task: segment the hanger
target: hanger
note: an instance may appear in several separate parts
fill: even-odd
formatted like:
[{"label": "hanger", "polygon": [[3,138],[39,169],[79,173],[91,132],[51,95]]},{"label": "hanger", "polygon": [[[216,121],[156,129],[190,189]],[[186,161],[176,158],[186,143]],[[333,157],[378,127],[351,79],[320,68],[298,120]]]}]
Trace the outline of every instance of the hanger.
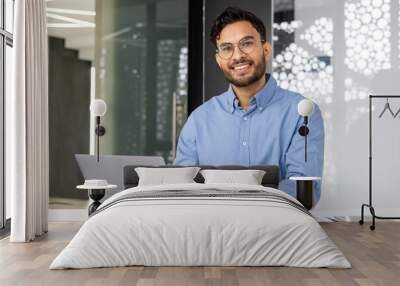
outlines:
[{"label": "hanger", "polygon": [[383,110],[379,116],[380,119],[386,111],[387,109],[390,112],[393,117],[396,117],[400,110],[396,112],[396,116],[391,109],[388,98],[386,98],[386,102]]},{"label": "hanger", "polygon": [[399,116],[400,112],[400,107],[399,110],[395,113],[394,117],[396,118],[398,114]]}]

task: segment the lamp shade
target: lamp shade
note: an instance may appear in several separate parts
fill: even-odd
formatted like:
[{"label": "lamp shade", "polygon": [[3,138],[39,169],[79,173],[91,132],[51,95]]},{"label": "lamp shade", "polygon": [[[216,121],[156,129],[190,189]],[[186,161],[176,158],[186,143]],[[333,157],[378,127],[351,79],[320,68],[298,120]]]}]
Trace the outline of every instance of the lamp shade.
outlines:
[{"label": "lamp shade", "polygon": [[314,105],[312,101],[308,99],[302,99],[298,104],[298,113],[302,116],[306,116],[310,115],[313,111],[314,107]]},{"label": "lamp shade", "polygon": [[97,99],[93,101],[92,102],[90,105],[90,111],[92,115],[97,116],[104,116],[106,112],[107,108],[107,106],[104,100],[100,99]]}]

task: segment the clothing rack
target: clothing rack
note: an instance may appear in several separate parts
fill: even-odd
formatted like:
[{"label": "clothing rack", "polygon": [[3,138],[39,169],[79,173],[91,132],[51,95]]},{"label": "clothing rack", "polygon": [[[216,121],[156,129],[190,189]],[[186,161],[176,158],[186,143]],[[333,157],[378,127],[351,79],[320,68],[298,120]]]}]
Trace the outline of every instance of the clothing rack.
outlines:
[{"label": "clothing rack", "polygon": [[400,219],[400,217],[390,217],[380,216],[376,215],[375,210],[373,206],[372,199],[372,100],[375,99],[386,99],[386,100],[390,98],[400,98],[400,95],[369,95],[369,203],[367,204],[362,204],[361,209],[361,220],[360,218],[359,223],[361,226],[364,222],[364,207],[368,207],[372,216],[372,225],[370,225],[370,230],[375,230],[375,220],[378,219]]}]

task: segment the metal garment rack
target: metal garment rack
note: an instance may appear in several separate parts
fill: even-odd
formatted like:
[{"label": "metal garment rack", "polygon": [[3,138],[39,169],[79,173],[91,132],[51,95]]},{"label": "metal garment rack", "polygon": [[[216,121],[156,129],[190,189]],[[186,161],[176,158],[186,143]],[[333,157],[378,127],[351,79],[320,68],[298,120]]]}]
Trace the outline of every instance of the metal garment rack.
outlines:
[{"label": "metal garment rack", "polygon": [[372,216],[372,225],[370,225],[370,230],[375,230],[375,219],[400,219],[400,217],[388,217],[380,216],[376,215],[375,210],[372,203],[372,100],[376,98],[380,99],[399,98],[400,98],[400,95],[369,95],[369,203],[367,204],[362,204],[361,209],[361,220],[360,218],[359,223],[361,226],[364,222],[364,207],[368,207]]}]

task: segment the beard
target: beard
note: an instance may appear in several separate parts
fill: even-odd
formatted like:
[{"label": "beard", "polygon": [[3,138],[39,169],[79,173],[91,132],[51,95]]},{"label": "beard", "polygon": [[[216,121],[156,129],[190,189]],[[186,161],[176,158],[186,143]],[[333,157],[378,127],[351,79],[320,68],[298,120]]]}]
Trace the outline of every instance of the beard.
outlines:
[{"label": "beard", "polygon": [[[233,85],[239,87],[245,87],[250,85],[258,81],[263,77],[265,76],[266,68],[266,64],[265,59],[263,54],[257,63],[249,59],[243,58],[241,58],[230,65],[229,64],[228,69],[222,69],[223,72],[226,79]],[[235,65],[239,64],[243,64],[241,63],[247,63],[253,66],[254,66],[254,72],[249,75],[239,79],[235,79],[231,73],[231,71]]]}]

